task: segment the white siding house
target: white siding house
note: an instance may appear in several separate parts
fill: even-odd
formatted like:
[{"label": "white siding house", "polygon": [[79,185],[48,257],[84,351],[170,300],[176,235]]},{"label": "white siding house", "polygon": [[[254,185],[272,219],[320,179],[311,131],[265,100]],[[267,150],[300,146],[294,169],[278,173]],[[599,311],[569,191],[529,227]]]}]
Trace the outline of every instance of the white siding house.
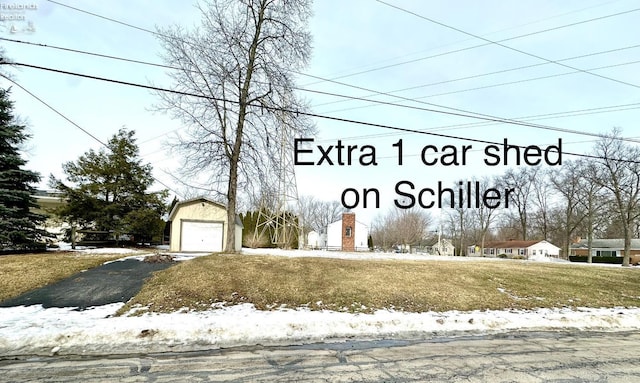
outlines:
[{"label": "white siding house", "polygon": [[368,226],[356,220],[355,220],[355,213],[346,212],[341,219],[332,223],[327,226],[327,241],[326,245],[328,250],[359,251],[369,251],[368,243],[369,231]]},{"label": "white siding house", "polygon": [[486,242],[483,254],[480,246],[476,245],[470,246],[467,250],[467,254],[471,256],[475,256],[496,257],[500,255],[506,255],[507,258],[518,257],[523,257],[527,259],[538,260],[543,260],[550,257],[558,257],[560,252],[560,248],[545,240],[519,241],[510,241]]}]

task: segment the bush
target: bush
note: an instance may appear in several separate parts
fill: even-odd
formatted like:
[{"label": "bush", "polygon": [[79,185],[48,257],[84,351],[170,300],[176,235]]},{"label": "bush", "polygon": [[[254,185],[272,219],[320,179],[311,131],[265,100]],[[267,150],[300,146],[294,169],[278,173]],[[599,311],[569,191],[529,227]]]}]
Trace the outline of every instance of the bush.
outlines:
[{"label": "bush", "polygon": [[504,254],[500,254],[496,257],[500,258],[505,259],[507,258],[507,255],[503,253]]},{"label": "bush", "polygon": [[511,259],[518,260],[524,260],[525,258],[525,256],[521,255],[513,255],[515,256],[511,257]]}]

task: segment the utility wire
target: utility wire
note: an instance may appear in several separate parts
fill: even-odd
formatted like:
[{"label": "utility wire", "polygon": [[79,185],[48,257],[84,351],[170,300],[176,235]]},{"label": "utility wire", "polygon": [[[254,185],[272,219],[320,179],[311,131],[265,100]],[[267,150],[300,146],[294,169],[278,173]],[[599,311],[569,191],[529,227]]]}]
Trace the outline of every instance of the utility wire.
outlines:
[{"label": "utility wire", "polygon": [[[583,135],[589,135],[597,137],[602,137],[602,135],[580,131],[554,127],[546,125],[534,124],[512,119],[499,117],[494,116],[477,112],[468,111],[463,109],[449,107],[413,99],[389,94],[382,92],[378,93],[406,101],[410,101],[442,108],[452,110],[453,112],[427,108],[407,105],[383,101],[367,99],[353,96],[348,96],[330,92],[325,92],[316,90],[300,89],[305,91],[337,97],[348,98],[352,100],[356,100],[377,103],[375,104],[394,106],[404,108],[431,112],[463,117],[510,124],[546,130],[550,130]],[[373,90],[358,86],[347,84],[333,80],[325,79],[326,81],[363,90],[372,92]],[[640,140],[622,138],[622,140],[628,141],[640,144]],[[310,77],[319,78],[318,76],[305,75]]]},{"label": "utility wire", "polygon": [[[245,105],[268,110],[306,116],[358,125],[381,128],[403,132],[420,134],[449,139],[466,141],[491,145],[504,146],[504,141],[503,143],[467,137],[463,137],[399,127],[377,123],[368,122],[344,118],[322,115],[315,113],[307,112],[285,108],[249,103]],[[111,79],[71,72],[25,64],[17,63],[11,63],[14,65],[24,66],[39,69],[70,75],[124,85],[151,90],[172,93],[187,96],[212,100],[212,101],[239,104],[241,103],[238,101],[175,90]],[[606,159],[619,162],[632,163],[636,163],[640,164],[640,160],[630,160],[614,158],[604,158],[599,156],[562,151],[562,154],[586,158],[599,159],[599,160]],[[525,150],[528,146],[516,145],[511,145]],[[439,111],[433,111],[439,113],[452,114],[451,112]],[[598,135],[600,138],[605,137],[602,135]]]},{"label": "utility wire", "polygon": [[[482,44],[472,46],[444,52],[419,58],[369,69],[344,75],[335,77],[332,77],[332,80],[336,80],[387,69],[399,66],[418,62],[466,51],[491,45],[492,43],[487,42]],[[536,31],[499,40],[494,43],[501,43],[548,32],[571,27],[587,23],[628,14],[633,12],[640,11],[640,8],[636,8],[629,10],[584,20],[572,23],[537,31]],[[303,85],[306,86],[314,85],[322,82],[322,80]]]},{"label": "utility wire", "polygon": [[[576,110],[525,116],[513,118],[522,121],[530,121],[571,117],[597,114],[640,109],[640,103],[632,103],[630,104],[622,104],[603,107],[598,107]],[[467,129],[472,127],[496,125],[500,123],[490,122],[473,122],[475,123],[454,124],[438,126],[428,129],[428,131],[448,131],[458,129]],[[400,133],[380,133],[378,134],[371,134],[338,138],[324,139],[318,142],[334,142],[338,139],[351,139],[378,138],[398,135]]]},{"label": "utility wire", "polygon": [[386,2],[382,0],[376,0],[377,2],[406,13],[410,14],[427,21],[472,37],[479,39],[488,43],[489,44],[497,45],[506,49],[531,57],[567,68],[604,79],[636,88],[640,88],[640,85],[634,84],[595,73],[565,64],[558,61],[551,60],[535,54],[503,44],[499,41],[494,41],[486,38],[463,30],[427,17],[406,9]]},{"label": "utility wire", "polygon": [[[367,67],[373,69],[384,63],[391,62],[408,57],[446,47],[473,40],[473,38],[467,38],[467,39],[449,42],[429,49],[418,51],[391,58],[380,60],[369,65],[361,65],[353,68],[328,75],[329,77],[334,76],[339,76],[343,74],[347,74],[354,70],[360,70]],[[483,36],[488,36],[516,29],[554,19],[591,9],[600,7],[621,1],[622,0],[614,0],[582,8],[576,9],[562,13],[538,19],[521,24],[515,25],[498,30],[491,31],[483,34]]]},{"label": "utility wire", "polygon": [[[422,104],[445,109],[452,110],[460,113],[450,113],[448,114],[471,118],[485,117],[485,119],[498,122],[502,122],[543,129],[550,128],[548,129],[563,131],[561,128],[548,127],[541,125],[524,123],[503,118],[462,109],[449,107],[423,101],[413,100],[408,98],[390,94],[385,92],[381,92],[317,76],[307,74],[297,71],[292,71],[292,73],[320,80],[324,82],[330,82],[336,84],[392,97],[406,101],[413,101]],[[47,0],[56,4],[111,21],[149,33],[164,37],[170,37],[160,33],[134,26],[130,24],[122,22],[73,7],[68,6],[52,0]],[[439,113],[444,112],[430,109],[410,107],[405,105],[381,102],[375,102],[390,105],[396,105],[404,108],[417,109]],[[345,98],[343,95],[338,95],[326,92],[315,91],[302,88],[293,88],[303,91],[321,94],[332,95]],[[590,21],[612,16],[609,15],[589,20]],[[617,14],[623,14],[635,11],[634,9]],[[367,101],[361,98],[352,98],[364,101]],[[180,40],[188,44],[193,44],[187,41]],[[468,116],[469,114],[474,114],[478,116]]]},{"label": "utility wire", "polygon": [[[501,70],[452,79],[419,85],[394,90],[386,92],[391,94],[424,88],[439,85],[484,77],[499,74],[517,71],[547,65],[551,63],[545,62],[543,63],[539,63],[517,67],[509,68]],[[600,55],[623,51],[640,47],[640,43],[635,45],[628,46],[602,51],[596,52],[560,59],[559,62],[573,60]],[[314,105],[313,107],[321,106],[346,102],[345,100],[337,100]],[[367,98],[377,96],[379,93],[370,93],[361,97]],[[568,72],[567,74],[577,72]],[[596,69],[603,69],[602,68],[594,68]]]},{"label": "utility wire", "polygon": [[[418,102],[425,99],[430,98],[448,95],[468,92],[499,87],[503,86],[512,85],[552,78],[561,77],[579,73],[581,71],[573,71],[569,72],[555,74],[524,79],[501,83],[480,86],[473,88],[469,88],[433,94],[411,98],[406,101]],[[589,71],[605,69],[636,64],[640,63],[640,59],[635,61],[633,61],[597,67],[588,69]],[[351,107],[328,111],[324,113],[335,113],[379,106],[374,104],[364,105],[365,106]],[[361,98],[370,100],[371,95],[364,96]]]},{"label": "utility wire", "polygon": [[[5,38],[0,37],[0,40],[46,48],[56,49],[81,54],[100,57],[117,60],[178,70],[183,70],[180,68],[154,63],[103,54],[50,45]],[[489,85],[482,87],[460,90],[451,92],[408,99],[405,101],[415,101],[421,99],[443,95],[493,87],[507,85],[529,81],[567,75],[577,72],[570,72],[534,78],[499,84]],[[354,107],[330,111],[324,113],[334,113],[371,107],[382,104],[392,106],[409,107],[405,105],[368,100],[378,104]],[[613,52],[640,47],[640,44],[619,48],[563,59],[568,60]],[[323,104],[315,105],[317,106],[355,100],[368,101],[364,99],[381,93],[372,93],[358,98],[350,96],[346,96],[341,100]],[[518,68],[507,69],[503,71],[488,73],[491,74],[543,65],[547,65],[549,63],[541,63]],[[630,62],[630,63],[619,64],[590,69],[592,70],[608,68],[614,66],[633,64],[639,61]],[[326,94],[326,92],[315,91],[310,89],[294,88],[295,89],[308,92]],[[575,131],[559,130],[566,133],[583,134],[582,132]],[[411,108],[420,110],[433,111],[424,108],[411,107]],[[402,91],[401,90],[386,92],[384,95]],[[406,88],[407,89],[415,89],[422,86]],[[479,77],[484,75],[466,77],[469,78]],[[480,123],[467,124],[470,125],[477,125]],[[457,80],[443,81],[443,83]],[[446,107],[434,104],[435,106]],[[549,127],[555,129],[561,129],[559,128]],[[164,134],[157,137],[165,136]],[[525,126],[535,127],[530,125]],[[497,122],[503,122],[502,120]]]},{"label": "utility wire", "polygon": [[[364,99],[373,95],[390,95],[401,90],[382,93],[378,92],[359,97],[339,95],[332,93],[294,87],[294,89],[302,91],[342,97],[342,101],[335,101],[328,104],[344,101],[351,101],[355,100],[373,102],[376,104],[330,111],[324,113],[334,113],[372,107],[378,105],[387,105],[432,112],[434,111],[429,109],[398,104],[380,101],[375,101]],[[183,70],[180,68],[154,63],[85,51],[62,47],[5,38],[0,38],[1,40],[30,45],[61,50],[76,53],[141,64],[167,68],[177,70]],[[529,81],[567,75],[578,72],[570,72],[505,83],[490,85],[474,88],[414,98],[406,98],[402,97],[403,100],[416,102],[421,99],[438,96],[469,91],[519,83]],[[585,134],[584,132],[534,124],[526,124],[523,126],[545,129],[555,130],[567,133],[580,134]],[[640,46],[640,45],[634,45],[595,53],[568,58],[562,60],[568,60],[629,49]],[[615,66],[637,63],[638,61],[627,63],[589,69],[591,70],[603,69]],[[484,116],[495,118],[492,122],[508,122],[501,118],[487,115]],[[525,68],[542,65],[546,65],[549,63],[543,63],[530,66],[520,67]],[[479,114],[460,109],[450,108],[458,111]],[[431,105],[444,108],[448,107],[436,104],[427,103]],[[594,134],[587,134],[597,137],[601,135]],[[519,68],[513,68],[504,71],[515,70]],[[409,89],[415,89],[416,87],[406,88]]]},{"label": "utility wire", "polygon": [[[467,111],[445,107],[445,108],[457,110],[453,112],[407,105],[398,104],[376,100],[369,100],[328,92],[305,90],[310,92],[346,98],[359,99],[363,101],[372,102],[404,108],[461,117],[477,119],[485,121],[498,122],[540,129],[582,135],[598,137],[602,137],[602,134],[591,133],[536,124],[486,115],[481,114],[473,115],[465,113]],[[111,79],[50,68],[22,63],[13,62],[12,65],[21,66],[69,75],[76,76],[125,85],[145,88],[151,90],[171,93],[209,99],[220,102],[228,102],[239,103],[236,101],[231,101],[226,99],[173,90],[152,86]],[[269,107],[273,110],[278,110],[300,114],[303,112]],[[624,138],[619,139],[636,143],[640,143],[640,140]],[[317,115],[306,113],[310,116],[317,116]]]},{"label": "utility wire", "polygon": [[145,61],[133,59],[126,58],[81,50],[58,46],[32,42],[8,38],[0,37],[0,41],[4,41],[39,47],[52,49],[70,52],[80,54],[104,58],[121,61],[163,68],[177,70],[183,70],[183,68]]},{"label": "utility wire", "polygon": [[[581,21],[565,25],[513,37],[497,41],[493,41],[477,35],[469,33],[436,21],[396,6],[392,5],[380,0],[376,0],[385,5],[407,12],[416,16],[468,35],[485,41],[487,43],[458,50],[427,57],[422,59],[438,57],[448,54],[467,50],[489,45],[496,44],[501,46],[541,60],[553,63],[586,73],[591,74],[590,72],[559,63],[501,44],[503,42],[550,31],[604,19],[634,12],[640,11],[640,7],[625,11]],[[52,0],[46,0],[52,3],[83,13],[138,30],[158,36],[166,38],[174,38],[159,32],[140,27],[78,8]],[[592,75],[638,88],[640,86],[607,77],[602,75],[592,74]],[[336,77],[333,80],[347,77],[372,71],[371,70],[345,76]],[[391,66],[386,66],[375,70],[385,69]],[[315,76],[319,79],[323,80],[321,77]],[[418,60],[412,60],[409,62],[414,62]]]},{"label": "utility wire", "polygon": [[[63,47],[24,41],[0,37],[0,41],[6,41],[34,46],[59,50],[86,55],[146,65],[176,70],[186,70],[182,68],[144,61],[132,59]],[[480,77],[544,65],[548,65],[550,63],[540,63],[531,65],[507,69],[490,73],[482,74],[417,86],[385,92],[376,92],[367,94],[358,98],[348,98],[315,105],[313,107],[364,99],[380,95],[390,95],[404,91],[435,85]],[[513,84],[566,75],[581,72],[579,71],[570,72],[545,76],[511,82],[488,85],[481,87],[460,90],[432,95],[410,98],[401,98],[406,101],[414,101],[432,97],[457,93]],[[557,61],[565,61],[597,55],[605,54],[640,47],[640,44],[571,57],[559,60]],[[376,105],[369,105],[367,106],[354,107],[330,111],[324,113],[334,113],[371,107]],[[628,63],[605,66],[589,69],[590,70],[596,70],[637,63],[639,61],[634,61]],[[316,93],[316,91],[310,89],[304,88],[293,87],[293,89],[308,92]],[[431,105],[447,109],[446,106],[428,103]],[[453,109],[474,114],[478,113],[460,109]],[[190,72],[199,74],[201,73],[192,69]],[[344,83],[337,83],[346,86],[352,86]],[[334,81],[330,79],[326,81]]]}]

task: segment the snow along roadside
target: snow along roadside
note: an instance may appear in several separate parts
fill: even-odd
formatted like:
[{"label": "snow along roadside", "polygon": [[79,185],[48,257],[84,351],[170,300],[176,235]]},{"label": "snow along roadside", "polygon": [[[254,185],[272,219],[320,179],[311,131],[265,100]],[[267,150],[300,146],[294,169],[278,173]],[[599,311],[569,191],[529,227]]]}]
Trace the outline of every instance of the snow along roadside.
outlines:
[{"label": "snow along roadside", "polygon": [[110,317],[122,304],[118,303],[77,311],[66,308],[54,308],[44,309],[40,306],[0,308],[0,356],[67,354],[72,355],[91,355],[190,351],[256,345],[286,345],[350,339],[408,339],[490,334],[513,331],[576,330],[609,331],[636,331],[640,325],[640,308],[604,308],[554,309],[495,311],[405,313],[388,310],[380,310],[372,314],[355,314],[327,311],[311,311],[307,309],[263,311],[256,310],[250,303],[198,312],[180,312],[164,314],[149,313],[136,317]]}]

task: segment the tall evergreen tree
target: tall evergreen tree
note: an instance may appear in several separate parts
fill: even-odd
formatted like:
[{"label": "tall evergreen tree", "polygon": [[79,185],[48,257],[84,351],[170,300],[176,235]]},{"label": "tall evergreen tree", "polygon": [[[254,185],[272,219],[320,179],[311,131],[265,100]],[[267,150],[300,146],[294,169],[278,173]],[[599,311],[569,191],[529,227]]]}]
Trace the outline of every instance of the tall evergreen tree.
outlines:
[{"label": "tall evergreen tree", "polygon": [[18,123],[13,113],[13,102],[9,99],[10,89],[0,89],[0,249],[31,249],[37,247],[42,238],[47,236],[47,232],[39,227],[47,217],[32,212],[32,208],[36,208],[37,204],[33,196],[35,191],[32,185],[40,181],[40,174],[24,168],[26,161],[21,157],[20,146],[30,137],[25,132],[25,126]]},{"label": "tall evergreen tree", "polygon": [[64,218],[81,228],[135,235],[140,240],[147,241],[156,235],[160,235],[162,230],[161,216],[166,208],[164,201],[167,195],[167,191],[153,192],[148,191],[153,182],[151,164],[143,164],[140,158],[133,131],[122,129],[107,142],[107,148],[98,151],[90,150],[84,154],[76,161],[63,164],[63,169],[70,184],[66,184],[60,180],[50,177],[50,186],[62,192],[68,203],[57,212]]}]

